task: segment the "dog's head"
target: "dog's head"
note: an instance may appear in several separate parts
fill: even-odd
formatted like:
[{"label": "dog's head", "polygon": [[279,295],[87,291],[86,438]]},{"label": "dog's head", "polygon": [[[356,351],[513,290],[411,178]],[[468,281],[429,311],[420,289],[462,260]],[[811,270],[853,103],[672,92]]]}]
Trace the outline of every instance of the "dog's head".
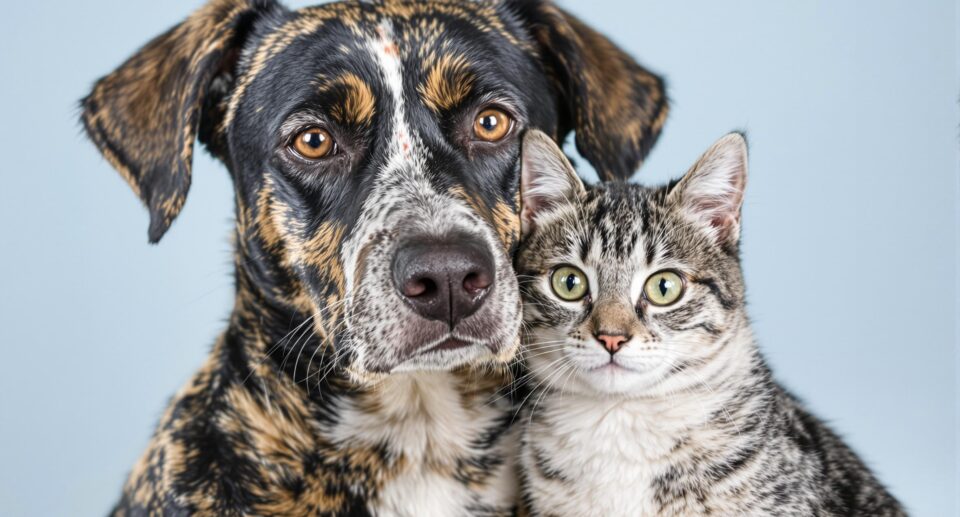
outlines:
[{"label": "dog's head", "polygon": [[528,127],[538,127],[559,140],[575,130],[577,147],[605,179],[628,178],[654,142],[667,113],[662,82],[598,34],[547,1],[340,2],[291,12],[269,0],[213,0],[179,25],[151,41],[115,71],[100,80],[82,104],[84,125],[95,144],[147,205],[150,213],[149,241],[157,243],[181,210],[189,187],[193,144],[197,138],[229,168],[236,186],[239,289],[265,306],[316,317],[316,332],[349,359],[354,373],[450,368],[480,361],[509,359],[515,349],[520,321],[519,299],[510,257],[518,238],[519,135]]}]

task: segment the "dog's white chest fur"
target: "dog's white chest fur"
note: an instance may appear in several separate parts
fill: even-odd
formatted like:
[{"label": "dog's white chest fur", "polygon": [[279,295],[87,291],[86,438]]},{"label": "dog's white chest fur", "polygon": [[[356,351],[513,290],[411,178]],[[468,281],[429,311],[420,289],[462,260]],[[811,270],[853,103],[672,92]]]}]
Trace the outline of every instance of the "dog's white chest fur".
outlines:
[{"label": "dog's white chest fur", "polygon": [[466,484],[454,477],[459,462],[483,452],[475,450],[475,445],[488,429],[495,427],[507,409],[497,404],[467,404],[455,376],[444,371],[390,375],[376,390],[376,410],[349,406],[344,408],[340,422],[332,431],[332,438],[341,444],[366,445],[385,444],[391,454],[401,458],[399,471],[384,482],[375,501],[369,504],[374,515],[423,517],[468,515],[467,508],[480,505],[506,509],[515,503],[517,490],[514,468],[515,447],[518,441],[514,435],[503,437],[494,449],[502,454],[504,461],[483,486]]}]

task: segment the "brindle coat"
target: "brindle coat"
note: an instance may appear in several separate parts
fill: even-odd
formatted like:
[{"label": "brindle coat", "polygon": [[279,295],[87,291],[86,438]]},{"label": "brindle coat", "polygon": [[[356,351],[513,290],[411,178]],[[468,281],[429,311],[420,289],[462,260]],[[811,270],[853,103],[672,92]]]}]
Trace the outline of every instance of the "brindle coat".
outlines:
[{"label": "brindle coat", "polygon": [[[624,179],[635,169],[658,136],[668,110],[662,82],[603,37],[546,1],[345,2],[291,11],[270,0],[213,0],[169,31],[155,38],[97,84],[82,102],[82,121],[91,139],[149,208],[149,241],[158,242],[182,208],[189,188],[194,140],[198,139],[230,170],[236,193],[235,269],[236,301],[229,323],[203,367],[171,401],[143,457],[132,470],[115,515],[201,514],[224,515],[498,514],[510,512],[515,499],[509,407],[495,396],[516,346],[520,319],[517,286],[510,259],[518,238],[519,137],[528,126],[542,129],[559,141],[575,130],[578,149],[605,179]],[[480,311],[450,327],[420,317],[398,298],[389,273],[395,250],[411,238],[470,239],[489,249],[496,266],[496,282]],[[469,130],[479,111],[494,105],[512,118],[510,133],[497,143],[476,141]],[[291,151],[291,143],[304,129],[321,127],[337,142],[334,153],[311,161]],[[471,344],[452,350],[425,347],[452,338]]]}]

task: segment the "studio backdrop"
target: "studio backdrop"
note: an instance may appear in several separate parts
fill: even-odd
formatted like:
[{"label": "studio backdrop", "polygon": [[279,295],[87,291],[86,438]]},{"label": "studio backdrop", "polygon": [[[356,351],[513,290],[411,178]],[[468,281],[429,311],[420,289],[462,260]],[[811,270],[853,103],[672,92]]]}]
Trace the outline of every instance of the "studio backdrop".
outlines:
[{"label": "studio backdrop", "polygon": [[[667,78],[672,110],[660,140],[633,181],[655,184],[680,175],[711,142],[732,129],[747,131],[752,163],[744,211],[743,252],[750,313],[762,348],[779,379],[844,436],[915,516],[957,516],[958,128],[958,15],[954,0],[900,1],[564,1],[560,4],[606,34],[644,64]],[[226,169],[198,151],[190,196],[182,213],[159,245],[147,245],[147,214],[123,180],[82,136],[76,105],[97,78],[113,69],[136,48],[185,17],[202,1],[93,0],[5,3],[0,22],[0,338],[0,515],[102,515],[115,503],[125,476],[144,448],[167,400],[203,361],[232,307],[231,242],[233,195]],[[584,160],[576,160],[585,178],[596,178]]]}]

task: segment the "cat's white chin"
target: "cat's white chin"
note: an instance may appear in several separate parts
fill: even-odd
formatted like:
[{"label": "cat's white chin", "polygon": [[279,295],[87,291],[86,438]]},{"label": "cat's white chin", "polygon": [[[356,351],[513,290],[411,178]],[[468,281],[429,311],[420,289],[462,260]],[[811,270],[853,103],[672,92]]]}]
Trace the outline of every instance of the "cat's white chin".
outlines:
[{"label": "cat's white chin", "polygon": [[657,364],[630,365],[608,359],[605,363],[582,368],[580,372],[581,382],[594,391],[604,394],[633,395],[639,394],[644,389],[656,384],[662,375]]}]

